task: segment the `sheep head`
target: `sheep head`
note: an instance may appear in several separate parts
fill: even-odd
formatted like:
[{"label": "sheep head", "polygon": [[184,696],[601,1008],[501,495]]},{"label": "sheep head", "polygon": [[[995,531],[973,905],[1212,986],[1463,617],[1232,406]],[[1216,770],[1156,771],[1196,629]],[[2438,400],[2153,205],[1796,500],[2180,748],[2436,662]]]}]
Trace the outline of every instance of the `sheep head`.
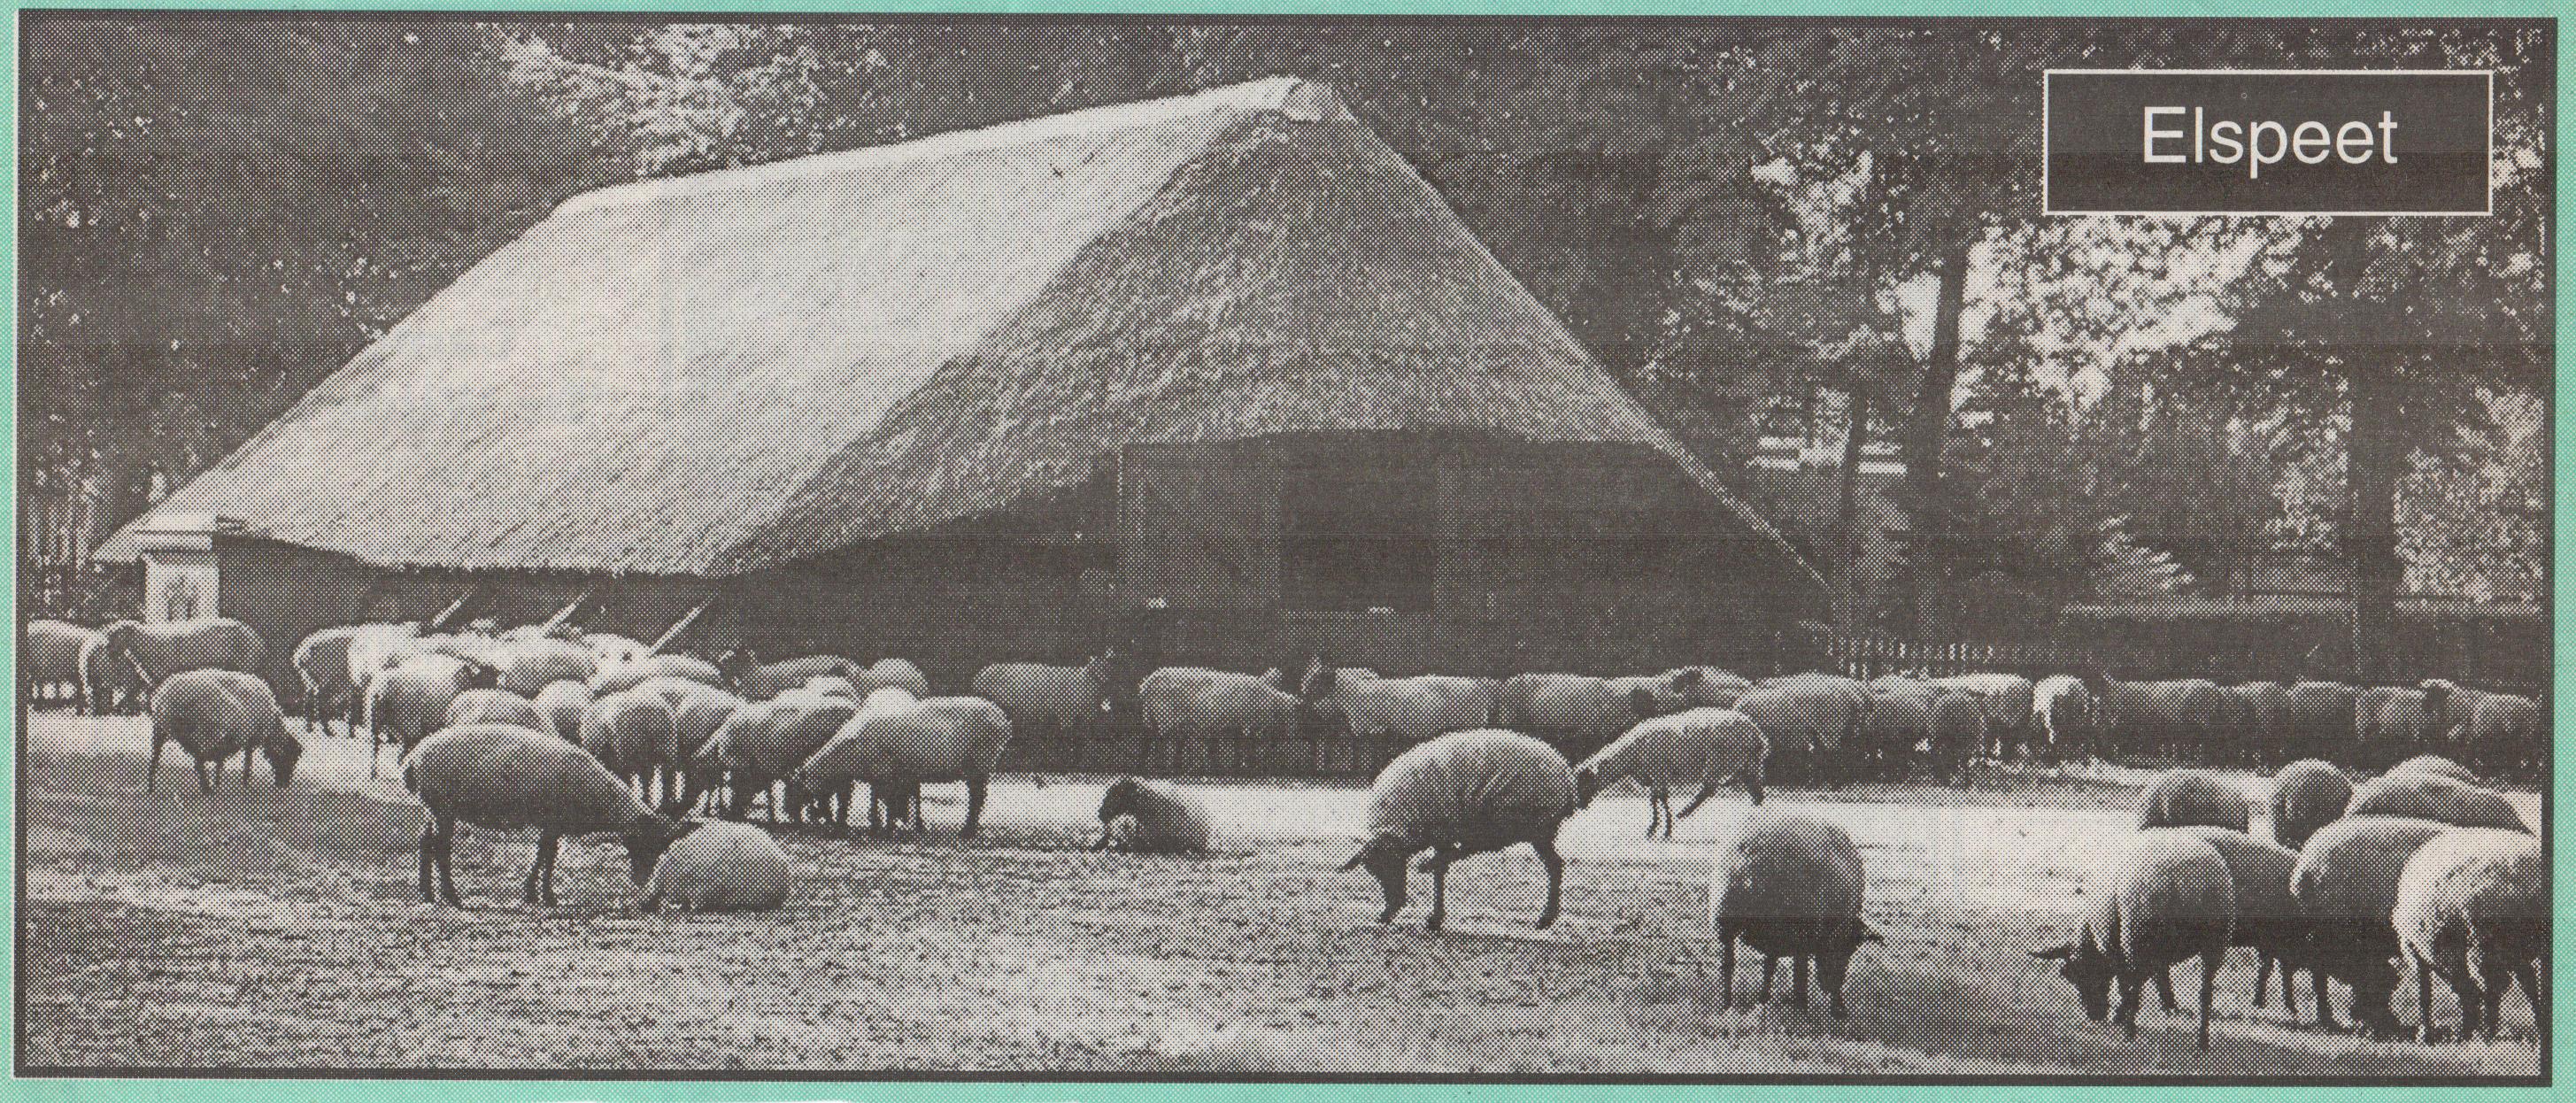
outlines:
[{"label": "sheep head", "polygon": [[2060,972],[2073,985],[2088,1017],[2095,1022],[2105,1021],[2109,1015],[2111,986],[2115,972],[2110,962],[2093,943],[2089,936],[2050,947],[2029,950],[2034,959],[2062,961]]},{"label": "sheep head", "polygon": [[1588,765],[1577,768],[1574,773],[1578,808],[1587,808],[1602,787],[1598,768]]},{"label": "sheep head", "polygon": [[1121,815],[1133,814],[1138,808],[1142,785],[1136,778],[1122,777],[1113,782],[1105,789],[1098,817],[1103,824],[1107,824]]},{"label": "sheep head", "polygon": [[287,788],[303,753],[302,743],[280,729],[264,745],[263,752],[272,770],[276,787],[280,789]]},{"label": "sheep head", "polygon": [[1380,883],[1385,900],[1379,922],[1390,922],[1407,904],[1408,857],[1418,848],[1395,832],[1381,832],[1368,840],[1341,869],[1345,871],[1365,867]]},{"label": "sheep head", "polygon": [[675,821],[657,813],[645,813],[620,833],[629,854],[631,876],[636,885],[648,884],[656,866],[669,847],[702,825],[698,820]]}]

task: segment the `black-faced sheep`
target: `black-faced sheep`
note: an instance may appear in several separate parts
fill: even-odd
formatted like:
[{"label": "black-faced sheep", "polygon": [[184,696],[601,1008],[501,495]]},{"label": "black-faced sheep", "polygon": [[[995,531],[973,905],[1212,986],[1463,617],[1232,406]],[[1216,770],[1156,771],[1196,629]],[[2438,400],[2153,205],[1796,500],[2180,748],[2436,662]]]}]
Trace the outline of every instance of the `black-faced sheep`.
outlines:
[{"label": "black-faced sheep", "polygon": [[[163,746],[175,742],[193,756],[201,789],[211,792],[222,771],[222,763],[238,753],[242,758],[244,784],[249,781],[252,750],[266,754],[278,788],[287,787],[303,750],[300,742],[287,731],[279,706],[266,683],[248,674],[224,670],[195,670],[176,674],[156,687],[151,698],[152,743],[147,772],[146,792],[152,791]],[[207,765],[215,765],[215,779],[209,779]]]},{"label": "black-faced sheep", "polygon": [[457,823],[504,831],[535,828],[541,831],[537,854],[524,885],[522,900],[531,905],[554,903],[552,876],[560,838],[615,832],[628,850],[632,880],[645,885],[666,848],[695,825],[675,823],[649,810],[626,785],[587,752],[550,734],[508,725],[470,725],[441,732],[423,741],[406,756],[402,776],[429,813],[421,834],[419,877],[423,900],[461,906],[452,876],[452,846]]},{"label": "black-faced sheep", "polygon": [[1209,813],[1203,802],[1168,783],[1123,776],[1105,788],[1098,814],[1102,829],[1093,849],[1117,849],[1140,853],[1194,853],[1208,850],[1213,830]]},{"label": "black-faced sheep", "polygon": [[2239,832],[2248,831],[2251,820],[2251,804],[2244,794],[2220,776],[2201,770],[2170,770],[2157,777],[2141,794],[2137,820],[2140,829],[2202,825],[2222,827]]},{"label": "black-faced sheep", "polygon": [[2413,772],[2386,774],[2357,786],[2347,815],[2408,816],[2460,827],[2487,828],[2530,833],[2530,828],[2503,794],[2437,774]]},{"label": "black-faced sheep", "polygon": [[924,784],[964,782],[969,802],[959,837],[972,839],[978,832],[990,777],[1012,735],[1008,719],[999,707],[980,698],[961,696],[906,700],[911,694],[896,687],[884,687],[846,720],[833,738],[788,774],[788,792],[807,797],[843,793],[859,782],[903,794],[905,802]]},{"label": "black-faced sheep", "polygon": [[[1645,720],[1575,768],[1578,807],[1585,807],[1602,788],[1633,777],[1647,788],[1650,804],[1649,839],[1660,829],[1670,838],[1676,819],[1687,817],[1727,782],[1741,782],[1754,805],[1764,803],[1763,768],[1770,745],[1761,730],[1745,715],[1729,709],[1705,708]],[[1696,784],[1700,791],[1677,815],[1670,804],[1673,785]]]},{"label": "black-faced sheep", "polygon": [[2207,842],[2178,831],[2142,831],[2128,838],[2097,873],[2087,891],[2093,907],[2076,937],[2061,944],[2029,952],[2038,959],[2062,961],[2061,974],[2074,985],[2087,1016],[2098,1023],[2111,1016],[2110,994],[2115,982],[2119,992],[2117,1019],[2127,1037],[2133,1038],[2141,988],[2173,966],[2198,956],[2202,962],[2198,1046],[2206,1050],[2216,978],[2233,939],[2237,903],[2233,878],[2222,856]]},{"label": "black-faced sheep", "polygon": [[2325,988],[2325,977],[2339,978],[2354,989],[2352,1016],[2366,1028],[2383,1034],[2394,1033],[2397,1025],[2390,1004],[2397,981],[2390,962],[2400,951],[2391,918],[2402,873],[2415,852],[2450,827],[2413,817],[2352,815],[2326,826],[2310,838],[2292,877],[2292,890],[2310,924],[2311,946],[2307,958],[2315,972],[2320,1025],[2332,1025],[2333,1019]]},{"label": "black-faced sheep", "polygon": [[750,824],[722,822],[698,826],[672,846],[654,867],[642,905],[644,911],[658,911],[665,902],[685,910],[701,912],[774,910],[786,904],[793,876],[787,855],[767,832]]},{"label": "black-faced sheep", "polygon": [[2433,1039],[2432,975],[2438,973],[2452,989],[2462,1011],[2461,1039],[2483,1032],[2490,1040],[2496,1036],[2501,1002],[2511,984],[2520,983],[2540,1029],[2547,1030],[2546,996],[2539,985],[2537,963],[2548,954],[2549,877],[2539,840],[2527,834],[2459,828],[2443,833],[2413,853],[2400,879],[2391,919],[2404,955],[2416,977],[2419,1000],[2419,1040]]},{"label": "black-faced sheep", "polygon": [[1407,867],[1413,855],[1427,849],[1434,852],[1420,864],[1434,876],[1434,901],[1425,929],[1438,931],[1445,920],[1445,870],[1463,858],[1527,843],[1548,870],[1548,900],[1536,924],[1542,930],[1553,924],[1559,912],[1564,862],[1554,846],[1558,828],[1576,809],[1576,785],[1570,764],[1547,743],[1513,732],[1489,729],[1439,736],[1402,753],[1379,774],[1371,792],[1367,840],[1342,869],[1366,868],[1380,883],[1386,901],[1379,922],[1389,922],[1407,905]]},{"label": "black-faced sheep", "polygon": [[1722,1006],[1733,1007],[1736,939],[1765,955],[1759,1000],[1768,1001],[1776,967],[1782,957],[1794,959],[1790,1005],[1805,1006],[1809,962],[1812,958],[1832,1016],[1847,1015],[1842,992],[1850,958],[1862,943],[1882,940],[1861,916],[1867,881],[1861,856],[1851,837],[1839,826],[1804,815],[1766,812],[1750,815],[1712,865],[1708,919],[1720,942]]},{"label": "black-faced sheep", "polygon": [[1934,777],[1957,786],[1967,783],[1969,758],[1986,742],[1986,718],[1980,700],[1971,693],[1953,688],[1936,686],[1931,705],[1931,736],[1928,745]]},{"label": "black-faced sheep", "polygon": [[2303,848],[2314,832],[2346,815],[2354,790],[2347,777],[2330,763],[2309,758],[2284,767],[2275,777],[2269,804],[2273,835],[2280,845],[2294,850]]},{"label": "black-faced sheep", "polygon": [[1686,708],[1734,708],[1743,696],[1754,687],[1750,681],[1732,672],[1714,666],[1678,667],[1661,675],[1665,683],[1679,688]]}]

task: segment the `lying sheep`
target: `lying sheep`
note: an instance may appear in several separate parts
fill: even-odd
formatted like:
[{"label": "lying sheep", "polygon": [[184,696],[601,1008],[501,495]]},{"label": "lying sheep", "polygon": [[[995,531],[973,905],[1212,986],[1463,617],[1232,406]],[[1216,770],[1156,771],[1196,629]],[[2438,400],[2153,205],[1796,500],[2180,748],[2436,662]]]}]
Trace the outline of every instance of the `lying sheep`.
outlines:
[{"label": "lying sheep", "polygon": [[2198,956],[2203,964],[2197,1046],[2207,1049],[2215,980],[2233,940],[2237,905],[2233,878],[2222,856],[2208,842],[2177,831],[2141,831],[2125,840],[2087,888],[2093,907],[2077,937],[2056,946],[2029,951],[2035,959],[2063,961],[2061,974],[2074,985],[2088,1017],[2098,1023],[2110,1016],[2109,994],[2115,980],[2119,990],[2117,1020],[2127,1037],[2135,1039],[2140,989],[2175,965]]},{"label": "lying sheep", "polygon": [[590,680],[591,689],[601,696],[627,691],[657,677],[675,677],[699,682],[717,688],[728,688],[727,679],[715,665],[692,656],[665,654],[649,654],[612,666],[604,664],[599,674]]},{"label": "lying sheep", "polygon": [[994,663],[979,670],[970,683],[973,694],[996,703],[1025,737],[1044,739],[1072,738],[1087,733],[1106,707],[1118,656],[1113,650],[1091,659],[1081,667],[1019,662]]},{"label": "lying sheep", "polygon": [[2406,760],[2389,769],[2384,776],[2409,773],[2424,774],[2441,777],[2469,785],[2481,785],[2480,779],[2466,767],[2448,758],[2434,754],[2422,754]]},{"label": "lying sheep", "polygon": [[2249,830],[2251,819],[2251,803],[2240,791],[2220,776],[2201,770],[2169,770],[2155,779],[2142,793],[2138,810],[2138,825],[2141,829],[2198,825],[2223,827],[2241,833]]},{"label": "lying sheep", "polygon": [[1514,732],[1485,729],[1439,736],[1402,753],[1378,775],[1371,793],[1367,840],[1341,869],[1365,868],[1379,881],[1386,901],[1379,922],[1390,922],[1406,905],[1407,866],[1412,855],[1427,849],[1434,851],[1420,866],[1434,875],[1434,901],[1425,929],[1437,932],[1445,921],[1445,870],[1461,859],[1526,842],[1549,872],[1548,899],[1535,926],[1546,930],[1559,914],[1564,863],[1554,844],[1558,828],[1575,811],[1577,790],[1571,766],[1547,743]]},{"label": "lying sheep", "polygon": [[2273,833],[2278,844],[2294,850],[2303,848],[2316,831],[2347,814],[2354,788],[2344,774],[2330,763],[2311,759],[2289,764],[2276,775],[2269,805]]},{"label": "lying sheep", "polygon": [[1211,838],[1211,817],[1203,802],[1168,783],[1123,776],[1105,788],[1098,815],[1103,830],[1093,849],[1115,848],[1136,853],[1193,853],[1207,851]]},{"label": "lying sheep", "polygon": [[2416,977],[2419,1000],[2418,1040],[2429,1042],[2433,1037],[2432,976],[2438,973],[2452,989],[2462,1012],[2461,1039],[2483,1032],[2492,1041],[2498,1030],[2502,1000],[2511,984],[2520,983],[2539,1029],[2547,1030],[2546,998],[2539,985],[2537,963],[2548,954],[2549,898],[2548,873],[2539,840],[2526,834],[2461,828],[2443,833],[2413,853],[2399,881],[2391,919],[2405,958]]},{"label": "lying sheep", "polygon": [[[584,713],[578,743],[616,776],[633,784],[639,797],[651,801],[654,778],[666,776],[681,764],[674,713],[667,700],[656,694],[631,690],[600,696]],[[680,798],[665,784],[663,794],[664,803],[676,806]]]},{"label": "lying sheep", "polygon": [[[958,696],[908,700],[872,695],[869,703],[853,712],[832,739],[791,772],[787,779],[790,793],[810,795],[841,793],[861,782],[894,790],[908,799],[922,784],[963,782],[969,799],[959,838],[973,839],[978,832],[990,777],[1011,737],[1010,722],[998,706],[981,698]],[[883,687],[878,693],[911,695],[899,687]]]},{"label": "lying sheep", "polygon": [[2311,837],[2292,876],[2292,891],[2310,925],[2311,943],[2307,958],[2316,975],[2316,992],[2320,1026],[2335,1025],[2324,981],[2330,975],[2354,988],[2352,1016],[2367,1029],[2383,1034],[2395,1033],[2396,1021],[2390,1005],[2397,981],[2390,963],[2400,950],[2391,918],[2400,879],[2410,858],[2427,843],[2451,827],[2427,820],[2400,816],[2352,815],[2326,826]]},{"label": "lying sheep", "polygon": [[581,748],[531,728],[479,723],[439,732],[411,750],[403,765],[404,784],[418,795],[428,815],[420,837],[419,882],[424,901],[462,906],[452,880],[452,846],[458,822],[507,832],[532,827],[540,831],[538,849],[521,897],[529,905],[555,903],[552,881],[558,842],[563,837],[615,832],[628,851],[632,880],[646,885],[665,849],[697,825],[671,821],[651,811],[606,767]]},{"label": "lying sheep", "polygon": [[1759,1001],[1768,1001],[1777,964],[1783,956],[1794,959],[1790,1005],[1805,1007],[1810,958],[1834,1018],[1846,1017],[1843,989],[1850,958],[1862,943],[1882,940],[1861,916],[1867,881],[1861,856],[1851,837],[1839,826],[1804,815],[1766,812],[1749,817],[1711,867],[1709,921],[1721,944],[1721,1007],[1733,1007],[1736,939],[1765,955]]},{"label": "lying sheep", "polygon": [[[1749,718],[1731,709],[1702,708],[1643,721],[1575,768],[1578,807],[1586,807],[1602,788],[1633,776],[1647,788],[1651,807],[1647,838],[1653,838],[1659,825],[1665,836],[1671,837],[1676,819],[1688,817],[1723,784],[1740,781],[1754,806],[1764,803],[1763,767],[1770,745],[1762,732]],[[1670,805],[1673,784],[1699,784],[1700,791],[1677,815]]]},{"label": "lying sheep", "polygon": [[82,681],[81,658],[83,650],[100,634],[87,628],[59,620],[38,619],[27,622],[19,654],[21,685],[31,704],[50,690],[67,689],[77,698]]},{"label": "lying sheep", "polygon": [[2388,774],[2356,786],[2348,815],[2408,816],[2460,827],[2486,828],[2530,833],[2530,829],[2503,794],[2435,774],[2413,772]]},{"label": "lying sheep", "polygon": [[[287,731],[280,708],[266,682],[245,673],[220,670],[196,670],[176,674],[156,687],[151,698],[152,741],[145,792],[152,792],[163,746],[174,741],[193,756],[201,789],[212,793],[225,761],[237,754],[242,757],[243,784],[249,782],[252,750],[262,751],[269,761],[278,788],[287,787],[303,750],[300,741]],[[215,765],[214,778],[209,778],[207,765]]]},{"label": "lying sheep", "polygon": [[550,729],[568,742],[578,742],[582,717],[597,697],[585,682],[558,681],[543,688],[534,699],[534,704],[549,723],[539,730]]},{"label": "lying sheep", "polygon": [[370,748],[370,777],[376,775],[376,749],[390,743],[406,751],[446,726],[447,712],[456,697],[469,690],[495,687],[500,671],[473,660],[442,654],[422,654],[407,659],[376,677],[367,694],[367,726],[375,739]]},{"label": "lying sheep", "polygon": [[[1276,746],[1295,737],[1302,703],[1295,695],[1278,689],[1253,676],[1195,667],[1165,667],[1148,676],[1139,686],[1138,699],[1147,730],[1156,743],[1177,750],[1182,740],[1200,740],[1208,746],[1212,770],[1220,750],[1230,745],[1246,758],[1258,748]],[[1150,745],[1142,755],[1149,764],[1157,756]]]},{"label": "lying sheep", "polygon": [[459,694],[449,705],[444,726],[451,727],[477,723],[504,723],[540,730],[550,730],[551,722],[536,704],[517,694],[503,689],[473,689]]},{"label": "lying sheep", "polygon": [[[2291,850],[2227,828],[2204,826],[2174,828],[2204,840],[2216,849],[2228,866],[2236,894],[2237,915],[2232,944],[2255,949],[2259,959],[2252,1006],[2265,1007],[2270,978],[2277,967],[2285,1013],[2295,1022],[2299,1016],[2293,974],[2303,967],[2309,940],[2306,919],[2289,887],[2299,856]],[[2159,990],[2169,1009],[2174,1004],[2169,981],[2159,978]]]},{"label": "lying sheep", "polygon": [[658,911],[666,901],[680,908],[699,912],[776,910],[784,905],[790,893],[791,873],[787,855],[767,832],[749,824],[727,822],[699,825],[669,849],[654,868],[642,906],[646,912]]}]

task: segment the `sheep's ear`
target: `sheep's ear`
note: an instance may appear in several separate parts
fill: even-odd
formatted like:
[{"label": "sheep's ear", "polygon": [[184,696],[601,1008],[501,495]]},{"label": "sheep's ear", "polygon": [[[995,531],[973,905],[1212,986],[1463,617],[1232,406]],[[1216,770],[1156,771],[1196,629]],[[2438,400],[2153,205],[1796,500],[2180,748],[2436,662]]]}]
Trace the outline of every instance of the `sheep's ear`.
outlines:
[{"label": "sheep's ear", "polygon": [[1369,847],[1364,844],[1349,860],[1340,867],[1340,871],[1350,871],[1358,868],[1363,864],[1369,853]]},{"label": "sheep's ear", "polygon": [[1689,667],[1681,670],[1674,675],[1671,684],[1677,689],[1687,689],[1700,683],[1704,680],[1704,671],[1697,667]]},{"label": "sheep's ear", "polygon": [[1642,685],[1633,688],[1631,692],[1631,709],[1640,718],[1649,718],[1655,716],[1659,710],[1658,701],[1650,688]]},{"label": "sheep's ear", "polygon": [[2073,957],[2076,948],[2072,940],[2055,946],[2040,948],[2032,948],[2027,951],[2032,958],[2040,960],[2066,960]]}]

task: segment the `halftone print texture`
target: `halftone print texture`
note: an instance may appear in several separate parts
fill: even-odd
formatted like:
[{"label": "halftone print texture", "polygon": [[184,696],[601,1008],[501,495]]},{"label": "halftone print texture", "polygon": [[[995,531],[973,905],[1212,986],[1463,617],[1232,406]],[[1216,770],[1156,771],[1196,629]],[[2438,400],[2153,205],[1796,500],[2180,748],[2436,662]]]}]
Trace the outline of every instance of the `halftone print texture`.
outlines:
[{"label": "halftone print texture", "polygon": [[[725,24],[33,12],[21,21],[17,1070],[27,1076],[170,1074],[585,1077],[2537,1085],[2548,1077],[2550,553],[2556,27],[2551,22],[861,19]],[[2042,212],[2042,74],[2051,68],[2491,70],[2491,214],[2473,217],[2070,217]]]}]

